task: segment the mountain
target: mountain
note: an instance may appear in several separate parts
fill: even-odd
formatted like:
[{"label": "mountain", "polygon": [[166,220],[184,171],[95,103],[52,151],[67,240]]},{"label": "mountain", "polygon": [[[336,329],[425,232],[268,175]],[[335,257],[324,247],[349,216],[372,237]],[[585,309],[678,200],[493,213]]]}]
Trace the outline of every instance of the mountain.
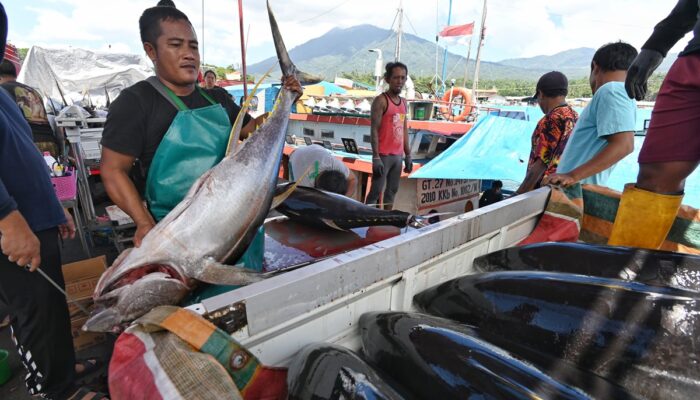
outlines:
[{"label": "mountain", "polygon": [[[377,53],[370,53],[369,49],[382,49],[384,62],[393,60],[396,42],[395,35],[392,31],[369,25],[361,25],[348,28],[335,28],[320,37],[312,39],[290,50],[290,57],[300,70],[322,76],[330,80],[342,72],[358,72],[362,73],[373,72]],[[431,76],[435,74],[435,59],[436,49],[434,43],[410,34],[404,34],[402,42],[401,61],[407,64],[411,76]],[[520,68],[486,61],[482,61],[480,68],[480,79],[494,79],[511,78],[536,79],[546,70],[527,70]],[[447,65],[447,78],[462,82],[465,72],[465,57],[448,52]],[[271,57],[260,62],[248,66],[248,73],[258,75],[265,73],[272,65],[277,66],[271,76],[279,76],[279,70],[276,57]],[[442,70],[443,47],[439,47],[438,71]],[[473,75],[475,51],[470,62],[469,75]]]},{"label": "mountain", "polygon": [[506,65],[516,68],[531,70],[547,70],[545,71],[557,70],[562,72],[571,78],[578,78],[587,76],[590,71],[590,64],[596,49],[588,48],[579,48],[564,51],[551,55],[543,55],[526,58],[507,59],[498,62],[499,64]]},{"label": "mountain", "polygon": [[[332,80],[343,72],[353,72],[364,73],[373,72],[377,54],[368,51],[377,48],[382,50],[385,63],[393,59],[396,42],[395,34],[389,30],[370,25],[359,25],[348,28],[335,28],[324,34],[290,50],[289,54],[299,69]],[[482,61],[480,67],[480,79],[515,79],[535,81],[543,74],[554,69],[564,72],[571,80],[588,76],[590,69],[590,63],[595,50],[591,48],[577,48],[550,55],[543,55],[535,57],[508,59],[497,62]],[[436,47],[434,43],[410,34],[404,34],[402,42],[401,59],[408,66],[410,75],[415,77],[433,76],[435,72]],[[448,52],[447,65],[447,80],[454,79],[459,83],[464,79],[466,57]],[[279,76],[279,68],[276,57],[271,57],[260,62],[248,66],[248,73],[260,76],[272,66],[276,66],[271,76]],[[666,72],[678,54],[671,54],[659,68],[657,72]],[[444,48],[438,47],[438,70],[441,74]],[[473,76],[475,52],[473,49],[469,66],[469,77]]]},{"label": "mountain", "polygon": [[[583,48],[571,49],[551,55],[543,55],[532,57],[501,60],[498,64],[524,69],[550,70],[557,70],[563,72],[570,78],[578,78],[587,76],[590,71],[590,64],[596,50],[595,48]],[[657,68],[656,72],[666,73],[679,54],[673,53],[668,55],[661,65]]]}]

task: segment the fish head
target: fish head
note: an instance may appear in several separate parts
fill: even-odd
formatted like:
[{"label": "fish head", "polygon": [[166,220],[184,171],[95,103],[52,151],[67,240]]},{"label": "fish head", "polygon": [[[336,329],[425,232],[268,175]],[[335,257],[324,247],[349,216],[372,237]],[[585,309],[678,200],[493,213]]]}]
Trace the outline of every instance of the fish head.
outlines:
[{"label": "fish head", "polygon": [[128,273],[122,275],[110,285],[105,287],[94,295],[95,308],[82,328],[86,331],[120,333],[129,323],[161,305],[173,305],[179,303],[191,290],[192,281],[185,277],[178,268],[167,264],[147,264],[137,268],[131,268]]}]

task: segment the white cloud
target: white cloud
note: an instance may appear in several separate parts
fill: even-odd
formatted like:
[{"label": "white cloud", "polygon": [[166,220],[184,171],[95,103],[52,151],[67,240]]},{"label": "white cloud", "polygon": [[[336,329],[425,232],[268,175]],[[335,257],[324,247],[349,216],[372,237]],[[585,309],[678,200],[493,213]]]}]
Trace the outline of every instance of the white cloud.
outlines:
[{"label": "white cloud", "polygon": [[[674,7],[676,0],[568,0],[555,2],[551,0],[488,0],[487,35],[483,59],[492,60],[549,54],[577,47],[598,47],[607,42],[622,39],[639,48],[650,34],[655,24]],[[97,1],[93,0],[51,0],[51,9],[40,6],[40,0],[25,0],[24,8],[19,8],[26,19],[33,17],[36,21],[35,26],[11,26],[10,40],[19,45],[41,44],[106,49],[111,45],[113,51],[142,52],[138,31],[138,19],[144,9],[155,4],[156,0]],[[399,0],[275,0],[271,2],[289,50],[336,27],[344,28],[361,24],[371,24],[387,29],[392,25]],[[176,5],[188,15],[200,38],[205,62],[223,65],[240,64],[240,42],[237,0],[204,0],[204,35],[202,40],[202,0],[175,0]],[[405,14],[404,31],[432,41],[437,31],[447,24],[448,1],[403,0]],[[267,13],[264,0],[244,0],[244,20],[247,36],[249,64],[274,55]],[[479,25],[482,5],[480,1],[454,1],[451,24],[461,24],[476,20]],[[449,48],[460,55],[466,53],[465,46]],[[682,40],[675,46],[674,51],[682,49],[688,40]],[[550,15],[557,15],[560,24],[551,19]]]}]

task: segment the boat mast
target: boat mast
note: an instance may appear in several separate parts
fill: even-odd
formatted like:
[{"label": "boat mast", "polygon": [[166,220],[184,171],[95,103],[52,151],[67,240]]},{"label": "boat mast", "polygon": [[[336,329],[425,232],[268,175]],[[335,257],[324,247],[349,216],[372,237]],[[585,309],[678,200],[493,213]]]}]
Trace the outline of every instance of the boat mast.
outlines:
[{"label": "boat mast", "polygon": [[472,45],[473,34],[472,34],[469,39],[467,55],[466,59],[465,72],[463,84],[463,87],[466,88],[466,86],[468,78],[468,69],[470,58],[471,47]]},{"label": "boat mast", "polygon": [[482,15],[482,19],[480,29],[480,35],[478,44],[476,60],[475,67],[475,72],[472,93],[474,104],[477,104],[478,99],[477,96],[478,82],[480,62],[480,55],[484,37],[485,31],[485,23],[487,12],[487,0],[484,0],[484,3]]},{"label": "boat mast", "polygon": [[[442,74],[441,79],[444,85],[445,82],[445,78],[447,65],[447,57],[448,49],[447,51],[447,46],[445,43],[443,57]],[[452,0],[450,0],[449,4],[448,15],[447,26],[450,26],[451,20]]]},{"label": "boat mast", "polygon": [[395,51],[395,62],[400,61],[401,47],[402,37],[402,29],[403,13],[402,0],[399,1],[398,18],[397,39]]}]

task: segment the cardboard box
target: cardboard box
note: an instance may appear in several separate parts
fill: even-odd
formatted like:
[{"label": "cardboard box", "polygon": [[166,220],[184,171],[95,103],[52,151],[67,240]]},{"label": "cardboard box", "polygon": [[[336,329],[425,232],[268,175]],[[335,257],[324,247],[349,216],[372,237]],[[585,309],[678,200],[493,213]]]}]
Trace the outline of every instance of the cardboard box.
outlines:
[{"label": "cardboard box", "polygon": [[103,333],[86,332],[82,330],[82,327],[87,320],[87,316],[79,318],[71,319],[71,326],[74,348],[76,352],[77,352],[101,343],[105,341],[106,335]]},{"label": "cardboard box", "polygon": [[82,325],[86,322],[88,317],[77,307],[76,303],[91,311],[93,304],[92,295],[99,279],[106,269],[107,265],[105,255],[72,263],[63,265],[62,267],[66,290],[68,297],[68,304],[71,321],[71,328],[75,351],[82,350],[105,341],[105,335],[101,333],[86,332],[82,331]]},{"label": "cardboard box", "polygon": [[93,308],[94,304],[92,297],[78,300],[73,300],[68,302],[69,313],[71,320],[78,318],[81,318],[86,316],[84,312],[76,305],[79,305],[91,312]]},{"label": "cardboard box", "polygon": [[62,269],[64,278],[66,291],[69,301],[76,300],[80,300],[92,297],[95,288],[100,277],[107,267],[106,257],[103,255],[97,257],[63,265]]}]

